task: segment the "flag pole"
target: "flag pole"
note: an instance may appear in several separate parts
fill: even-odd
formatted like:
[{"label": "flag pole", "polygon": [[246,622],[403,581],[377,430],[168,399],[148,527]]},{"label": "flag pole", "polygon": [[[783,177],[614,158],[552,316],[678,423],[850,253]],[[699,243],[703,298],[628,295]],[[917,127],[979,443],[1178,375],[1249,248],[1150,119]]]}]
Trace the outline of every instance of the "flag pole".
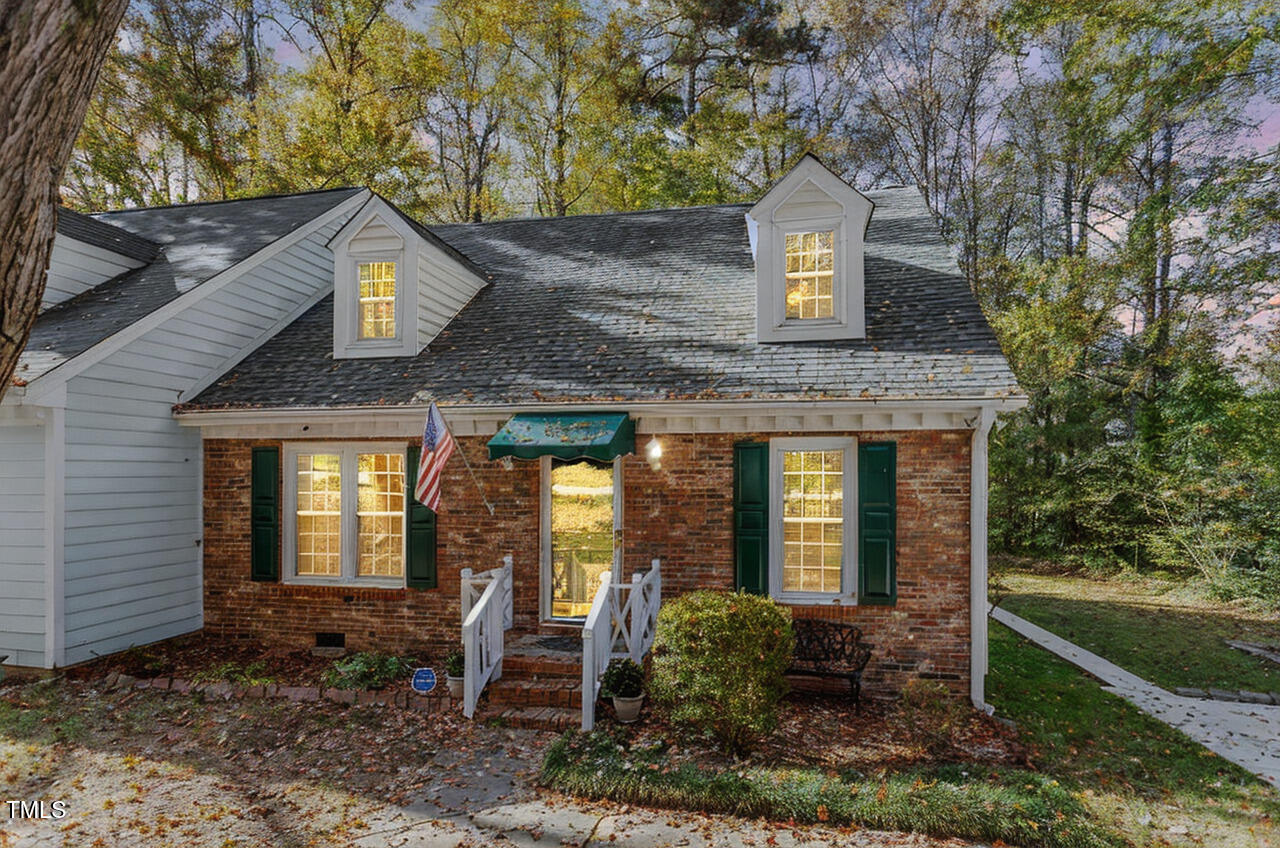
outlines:
[{"label": "flag pole", "polygon": [[465,453],[465,447],[459,443],[458,446],[458,453],[461,457],[491,517],[495,514],[495,509],[492,503],[488,499],[486,494],[468,460]]}]

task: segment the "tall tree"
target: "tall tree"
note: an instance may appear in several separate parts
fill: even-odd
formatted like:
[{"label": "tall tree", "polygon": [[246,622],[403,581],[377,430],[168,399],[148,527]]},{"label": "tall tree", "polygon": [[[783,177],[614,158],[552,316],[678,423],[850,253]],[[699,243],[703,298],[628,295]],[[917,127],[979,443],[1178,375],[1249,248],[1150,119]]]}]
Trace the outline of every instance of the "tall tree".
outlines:
[{"label": "tall tree", "polygon": [[0,90],[6,94],[0,101],[0,398],[7,390],[41,303],[55,230],[57,190],[86,111],[94,83],[127,5],[125,0],[11,0],[0,7]]},{"label": "tall tree", "polygon": [[443,0],[435,9],[425,44],[414,61],[422,79],[429,82],[418,113],[418,125],[434,143],[435,163],[439,191],[433,209],[436,217],[446,220],[477,222],[507,213],[511,208],[501,192],[512,157],[506,147],[512,128],[514,98],[521,95],[517,78],[516,50],[509,28],[518,11],[506,4],[494,2],[477,3],[466,0]]}]

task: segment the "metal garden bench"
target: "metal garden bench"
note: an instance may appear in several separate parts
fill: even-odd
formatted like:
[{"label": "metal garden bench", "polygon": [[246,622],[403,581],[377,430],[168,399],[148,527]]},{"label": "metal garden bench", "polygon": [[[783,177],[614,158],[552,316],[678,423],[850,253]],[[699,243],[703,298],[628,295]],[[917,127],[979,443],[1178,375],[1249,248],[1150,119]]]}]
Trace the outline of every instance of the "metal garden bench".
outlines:
[{"label": "metal garden bench", "polygon": [[797,619],[792,622],[796,641],[792,664],[785,673],[790,675],[848,679],[850,686],[850,695],[856,709],[860,710],[861,676],[870,659],[873,646],[863,642],[860,628],[843,622],[808,619]]}]

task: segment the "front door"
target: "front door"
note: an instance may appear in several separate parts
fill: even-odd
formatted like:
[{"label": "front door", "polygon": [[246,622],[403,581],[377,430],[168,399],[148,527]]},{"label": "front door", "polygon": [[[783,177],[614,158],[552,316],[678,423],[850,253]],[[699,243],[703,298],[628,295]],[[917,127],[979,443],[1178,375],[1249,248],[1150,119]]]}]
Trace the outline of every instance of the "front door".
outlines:
[{"label": "front door", "polygon": [[589,611],[603,573],[614,568],[616,546],[621,525],[621,503],[618,465],[585,460],[569,462],[547,458],[543,466],[543,618],[554,620],[582,620]]}]

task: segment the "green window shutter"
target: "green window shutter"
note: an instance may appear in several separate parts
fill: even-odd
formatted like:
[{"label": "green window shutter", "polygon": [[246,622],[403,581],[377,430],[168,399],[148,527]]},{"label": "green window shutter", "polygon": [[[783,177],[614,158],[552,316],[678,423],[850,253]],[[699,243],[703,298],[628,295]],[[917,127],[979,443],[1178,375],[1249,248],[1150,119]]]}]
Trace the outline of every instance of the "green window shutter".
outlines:
[{"label": "green window shutter", "polygon": [[407,498],[409,505],[407,559],[407,587],[419,589],[433,589],[437,587],[436,559],[437,549],[436,514],[415,499],[414,492],[421,447],[414,445],[409,447],[407,454],[406,476]]},{"label": "green window shutter", "polygon": [[768,443],[739,443],[734,446],[734,484],[733,495],[736,584],[738,589],[755,594],[768,594],[768,581],[769,457]]},{"label": "green window shutter", "polygon": [[858,490],[859,554],[858,565],[859,585],[858,600],[859,604],[891,605],[896,603],[896,442],[862,443],[858,448]]},{"label": "green window shutter", "polygon": [[251,454],[251,580],[256,581],[275,581],[279,579],[280,534],[279,525],[279,449],[275,447],[254,447]]}]

